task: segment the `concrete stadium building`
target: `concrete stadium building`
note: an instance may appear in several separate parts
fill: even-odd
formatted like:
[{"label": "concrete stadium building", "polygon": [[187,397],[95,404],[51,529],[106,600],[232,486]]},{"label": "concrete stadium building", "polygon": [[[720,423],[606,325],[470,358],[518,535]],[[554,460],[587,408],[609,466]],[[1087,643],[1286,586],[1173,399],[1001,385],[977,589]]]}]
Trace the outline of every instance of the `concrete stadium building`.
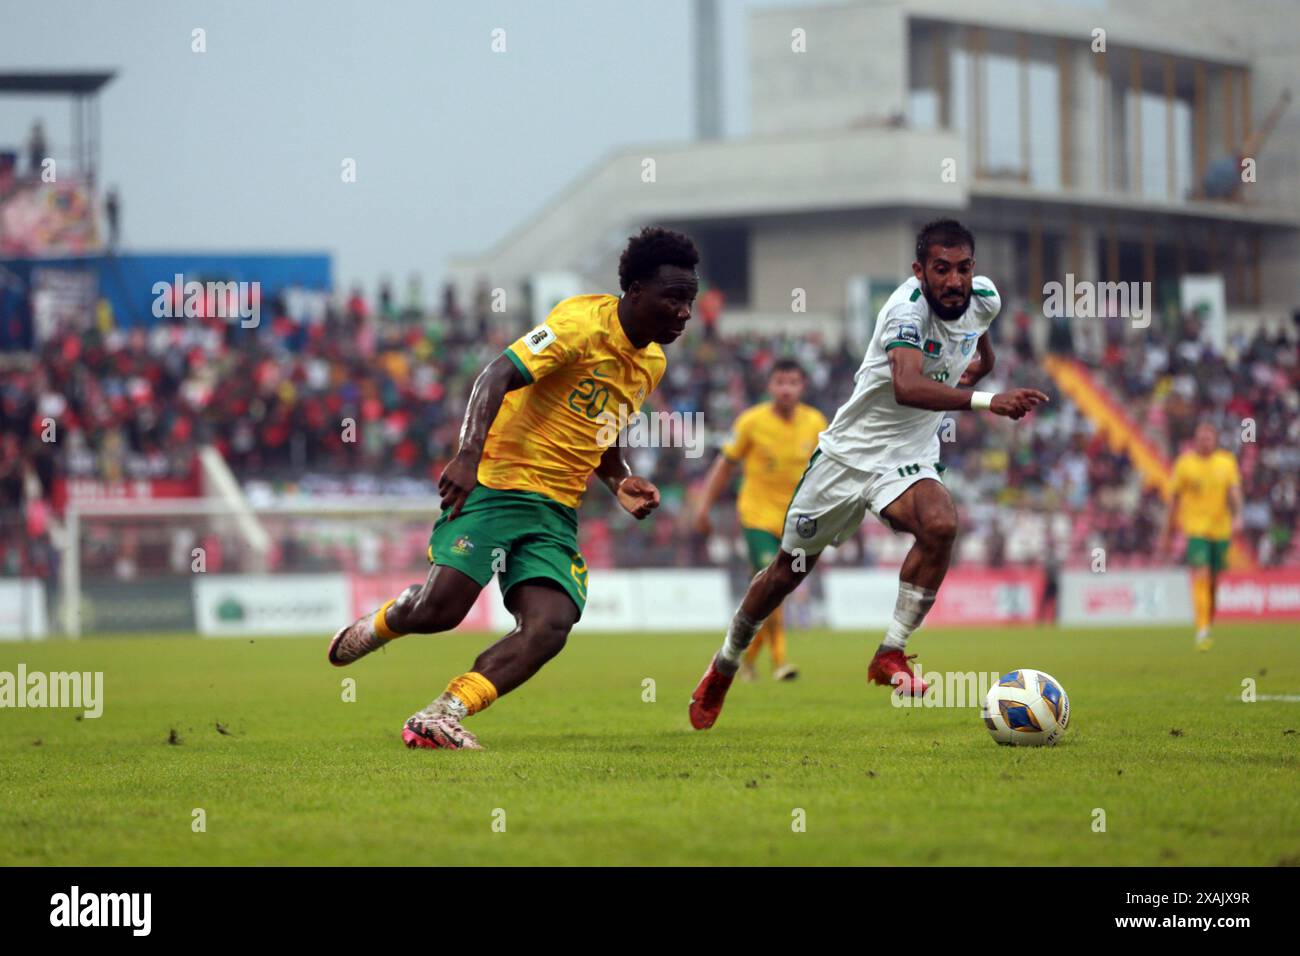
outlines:
[{"label": "concrete stadium building", "polygon": [[[683,228],[702,245],[704,278],[726,295],[726,328],[847,330],[855,339],[868,328],[881,301],[909,273],[916,228],[939,213],[957,215],[977,232],[979,269],[993,277],[1010,304],[1038,310],[1048,281],[1150,282],[1157,306],[1177,306],[1183,276],[1220,276],[1228,323],[1288,328],[1300,307],[1300,103],[1287,104],[1286,91],[1300,81],[1300,46],[1293,38],[1300,2],[1259,0],[1243,6],[1190,0],[1050,0],[1032,5],[1016,0],[956,4],[934,0],[859,0],[845,4],[752,10],[748,20],[751,135],[743,139],[621,146],[485,253],[451,263],[452,280],[467,289],[485,278],[495,287],[544,290],[537,277],[560,273],[584,288],[606,288],[628,232],[651,221]],[[803,290],[807,310],[791,317],[795,290]]]}]

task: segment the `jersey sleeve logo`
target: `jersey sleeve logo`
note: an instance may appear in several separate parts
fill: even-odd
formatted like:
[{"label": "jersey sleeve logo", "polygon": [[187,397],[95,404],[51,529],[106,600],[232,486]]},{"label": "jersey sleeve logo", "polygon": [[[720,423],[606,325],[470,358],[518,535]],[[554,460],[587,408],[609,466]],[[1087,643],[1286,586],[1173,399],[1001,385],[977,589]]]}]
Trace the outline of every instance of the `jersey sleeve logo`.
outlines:
[{"label": "jersey sleeve logo", "polygon": [[526,345],[533,354],[539,354],[546,348],[557,340],[556,335],[547,325],[543,324],[527,334],[524,339]]},{"label": "jersey sleeve logo", "polygon": [[893,337],[893,341],[899,341],[908,343],[919,346],[921,341],[919,326],[911,322],[901,322],[896,325]]}]

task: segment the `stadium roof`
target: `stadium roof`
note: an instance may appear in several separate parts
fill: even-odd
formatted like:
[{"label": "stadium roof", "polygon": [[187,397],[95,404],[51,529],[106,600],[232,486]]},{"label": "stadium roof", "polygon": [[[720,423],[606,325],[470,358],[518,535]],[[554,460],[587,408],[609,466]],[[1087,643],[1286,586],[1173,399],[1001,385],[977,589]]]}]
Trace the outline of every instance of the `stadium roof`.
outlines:
[{"label": "stadium roof", "polygon": [[94,94],[115,77],[115,72],[36,71],[0,73],[0,93]]}]

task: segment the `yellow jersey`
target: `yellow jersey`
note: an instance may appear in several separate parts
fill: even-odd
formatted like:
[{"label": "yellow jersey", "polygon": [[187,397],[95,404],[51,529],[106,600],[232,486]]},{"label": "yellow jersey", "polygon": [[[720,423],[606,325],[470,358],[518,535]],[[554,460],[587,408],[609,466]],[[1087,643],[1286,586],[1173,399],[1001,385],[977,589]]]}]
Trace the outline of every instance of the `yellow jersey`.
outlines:
[{"label": "yellow jersey", "polygon": [[768,532],[779,537],[782,533],[785,513],[794,491],[817,445],[819,433],[827,427],[825,416],[814,407],[800,403],[796,405],[789,421],[778,415],[770,401],[748,409],[736,419],[730,439],[721,451],[729,460],[742,464],[743,474],[737,509],[742,526]]},{"label": "yellow jersey", "polygon": [[628,418],[636,413],[662,377],[667,362],[661,346],[653,342],[639,350],[629,341],[617,316],[619,297],[611,295],[585,295],[562,300],[541,324],[510,345],[505,353],[530,384],[507,393],[487,436],[477,475],[479,483],[492,489],[532,491],[577,509],[590,478],[609,444],[598,439],[609,432],[608,421],[618,419],[622,405]]},{"label": "yellow jersey", "polygon": [[1172,490],[1179,496],[1179,521],[1185,536],[1225,541],[1231,537],[1232,519],[1229,503],[1229,489],[1241,483],[1235,456],[1220,448],[1207,457],[1190,450],[1180,455],[1174,466]]}]

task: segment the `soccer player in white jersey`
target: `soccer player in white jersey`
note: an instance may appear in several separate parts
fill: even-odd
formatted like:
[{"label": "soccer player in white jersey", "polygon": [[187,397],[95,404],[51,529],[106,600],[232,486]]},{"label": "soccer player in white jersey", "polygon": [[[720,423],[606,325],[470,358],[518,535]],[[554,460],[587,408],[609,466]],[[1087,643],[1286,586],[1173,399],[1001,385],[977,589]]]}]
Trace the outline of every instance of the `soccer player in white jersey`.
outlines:
[{"label": "soccer player in white jersey", "polygon": [[893,622],[868,668],[868,679],[903,694],[922,695],[927,686],[914,675],[905,652],[907,640],[930,610],[947,570],[956,530],[956,508],[939,478],[939,431],[945,412],[973,409],[1018,419],[1049,398],[1040,391],[1019,388],[996,394],[966,390],[993,369],[994,354],[986,332],[1000,309],[999,295],[989,279],[974,274],[974,236],[959,223],[946,218],[925,225],[917,238],[914,275],[896,290],[879,313],[873,338],[854,380],[854,391],[822,435],[786,512],[780,551],[770,564],[753,579],[718,651],[694,692],[689,715],[696,730],[713,726],[745,651],[763,622],[808,575],[826,545],[842,543],[855,532],[868,510],[894,530],[911,533],[916,540],[903,562]]}]

